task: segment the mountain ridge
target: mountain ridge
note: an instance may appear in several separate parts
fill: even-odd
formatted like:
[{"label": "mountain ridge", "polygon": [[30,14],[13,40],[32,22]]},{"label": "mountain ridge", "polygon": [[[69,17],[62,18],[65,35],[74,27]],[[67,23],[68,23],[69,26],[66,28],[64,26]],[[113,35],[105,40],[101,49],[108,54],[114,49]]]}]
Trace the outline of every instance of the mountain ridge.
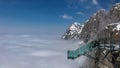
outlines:
[{"label": "mountain ridge", "polygon": [[[76,31],[71,34],[69,30],[71,29],[68,29],[72,26],[69,26],[65,33],[64,34],[63,39],[67,40],[70,39],[77,39],[85,41],[83,42],[88,42],[89,40],[94,38],[97,34],[105,29],[106,26],[107,28],[108,24],[115,23],[119,23],[120,25],[120,3],[117,3],[114,5],[113,6],[108,12],[103,9],[100,10],[95,13],[91,16],[89,20],[82,24],[83,25],[85,26],[81,28],[83,29],[79,28],[77,28]],[[80,30],[80,34],[79,32],[75,32],[77,31]],[[79,27],[81,27],[80,25]]]}]

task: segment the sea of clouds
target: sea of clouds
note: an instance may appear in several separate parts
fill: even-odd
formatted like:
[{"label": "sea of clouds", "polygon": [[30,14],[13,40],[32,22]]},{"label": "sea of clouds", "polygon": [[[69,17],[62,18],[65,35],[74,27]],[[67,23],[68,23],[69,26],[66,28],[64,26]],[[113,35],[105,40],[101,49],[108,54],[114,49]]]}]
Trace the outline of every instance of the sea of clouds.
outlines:
[{"label": "sea of clouds", "polygon": [[84,64],[85,64],[86,57],[83,56],[78,59],[74,60],[68,60],[67,57],[67,50],[75,47],[77,48],[78,46],[81,42],[79,41],[67,41],[63,40],[60,38],[55,38],[53,34],[53,36],[30,35],[11,35],[8,34],[4,35],[0,35],[0,68],[77,68]]}]

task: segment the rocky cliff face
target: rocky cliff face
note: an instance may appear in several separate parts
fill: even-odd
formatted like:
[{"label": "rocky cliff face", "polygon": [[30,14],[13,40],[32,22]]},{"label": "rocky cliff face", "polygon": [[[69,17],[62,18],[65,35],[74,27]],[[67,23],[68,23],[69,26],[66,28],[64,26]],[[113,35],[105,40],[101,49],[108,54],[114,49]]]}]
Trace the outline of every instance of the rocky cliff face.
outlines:
[{"label": "rocky cliff face", "polygon": [[[85,41],[83,42],[87,42],[92,39],[97,39],[97,38],[102,41],[98,42],[100,43],[113,44],[120,44],[120,3],[115,4],[112,8],[111,8],[109,12],[107,12],[104,10],[103,9],[98,11],[98,12],[92,15],[88,21],[84,23],[84,27],[81,26],[83,25],[79,25],[79,27],[75,27],[75,29],[71,29],[71,28],[73,25],[69,27],[65,33],[63,38],[66,39],[79,39]],[[120,55],[119,51],[114,52],[110,52],[107,57],[103,61],[102,59],[102,63],[100,60],[104,57],[104,54],[106,54],[108,50],[102,50],[98,49],[96,50],[95,50],[91,52],[90,51],[90,55],[94,56],[96,60],[89,59],[90,63],[87,67],[81,67],[84,68],[120,68]]]},{"label": "rocky cliff face", "polygon": [[96,13],[92,15],[88,21],[84,23],[84,27],[81,26],[83,25],[78,25],[80,26],[75,28],[77,29],[70,30],[72,29],[70,28],[71,26],[68,28],[65,33],[63,38],[66,39],[80,39],[86,41],[84,42],[88,42],[90,39],[94,39],[96,36],[98,34],[105,29],[106,26],[108,26],[108,24],[117,23],[119,22],[120,25],[120,3],[115,4],[112,8],[111,8],[109,12],[106,12],[106,11],[102,9],[100,10]]},{"label": "rocky cliff face", "polygon": [[79,39],[83,39],[85,42],[89,41],[89,40],[94,38],[96,34],[102,30],[104,26],[102,25],[105,25],[104,20],[106,18],[106,14],[104,10],[101,10],[97,12],[97,13],[90,17],[89,21],[85,24],[85,26],[82,31],[81,34],[78,35],[80,35],[79,38]]}]

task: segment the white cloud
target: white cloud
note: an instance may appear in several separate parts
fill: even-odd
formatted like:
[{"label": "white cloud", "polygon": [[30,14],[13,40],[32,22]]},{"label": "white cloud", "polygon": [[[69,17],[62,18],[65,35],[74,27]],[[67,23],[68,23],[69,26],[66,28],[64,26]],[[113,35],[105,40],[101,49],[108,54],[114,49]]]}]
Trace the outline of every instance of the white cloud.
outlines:
[{"label": "white cloud", "polygon": [[76,14],[84,16],[85,14],[82,12],[77,12]]},{"label": "white cloud", "polygon": [[92,0],[92,2],[94,5],[98,5],[98,4],[97,0]]},{"label": "white cloud", "polygon": [[[50,38],[51,39],[46,38],[48,35],[43,38],[42,37],[44,36],[36,35],[0,35],[0,65],[1,63],[0,68],[79,68],[79,66],[86,60],[81,60],[86,58],[83,57],[78,59],[80,60],[68,60],[67,57],[67,53],[66,51],[71,48],[76,48],[74,47],[79,46],[78,42],[66,41],[62,40],[58,39],[60,40],[53,39],[54,35],[53,34],[52,39]],[[50,34],[49,36],[51,36]]]},{"label": "white cloud", "polygon": [[73,17],[69,15],[65,14],[61,17],[64,19],[73,19]]},{"label": "white cloud", "polygon": [[60,56],[62,54],[60,53],[55,51],[47,50],[39,50],[41,51],[36,51],[30,54],[34,56],[45,57],[51,57]]}]

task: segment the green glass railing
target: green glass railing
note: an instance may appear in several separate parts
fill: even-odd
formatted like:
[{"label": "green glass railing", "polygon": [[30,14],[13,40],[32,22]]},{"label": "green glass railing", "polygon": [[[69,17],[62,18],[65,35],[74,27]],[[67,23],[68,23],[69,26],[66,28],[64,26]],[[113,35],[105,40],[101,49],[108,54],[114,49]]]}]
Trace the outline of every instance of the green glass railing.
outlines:
[{"label": "green glass railing", "polygon": [[67,55],[68,59],[73,59],[77,58],[82,55],[84,55],[90,51],[98,45],[96,41],[91,41],[93,42],[87,43],[87,44],[82,46],[75,50],[68,50],[68,55],[67,53],[68,57]]}]

